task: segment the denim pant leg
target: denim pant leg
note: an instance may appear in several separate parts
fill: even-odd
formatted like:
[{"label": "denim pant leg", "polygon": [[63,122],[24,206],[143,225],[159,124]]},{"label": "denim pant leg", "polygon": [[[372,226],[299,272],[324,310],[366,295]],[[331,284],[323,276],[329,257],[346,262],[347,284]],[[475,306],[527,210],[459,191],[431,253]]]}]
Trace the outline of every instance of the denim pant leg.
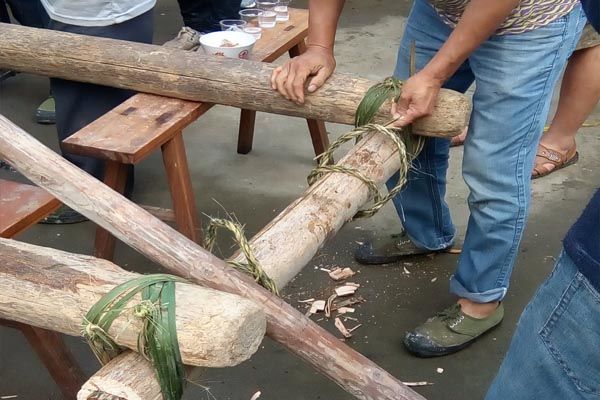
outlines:
[{"label": "denim pant leg", "polygon": [[596,400],[600,398],[600,295],[577,269],[571,258],[563,251],[551,276],[544,282],[522,314],[509,349],[497,375],[486,396],[485,400],[529,400],[533,399],[556,400]]},{"label": "denim pant leg", "polygon": [[[56,125],[60,144],[65,139],[106,113],[132,96],[135,92],[105,86],[58,79],[51,79],[51,88],[56,104]],[[151,43],[153,34],[153,11],[151,10],[139,16],[123,23],[101,27],[89,27],[70,25],[52,20],[49,25],[50,29],[93,36],[103,37],[147,43]],[[64,158],[102,181],[104,173],[104,161],[95,158],[82,156],[62,151]],[[130,191],[133,184],[133,170],[131,168],[127,191]]]},{"label": "denim pant leg", "polygon": [[468,58],[475,77],[476,84],[469,130],[464,146],[463,177],[470,190],[468,201],[470,213],[465,240],[457,271],[451,280],[451,291],[458,296],[478,302],[488,302],[500,300],[505,296],[525,224],[530,198],[530,178],[538,143],[548,114],[552,94],[560,74],[578,39],[585,21],[581,7],[577,6],[570,14],[534,31],[513,35],[495,35],[485,42]]},{"label": "denim pant leg", "polygon": [[[448,206],[445,201],[446,183],[446,171],[448,167],[449,140],[442,138],[427,138],[424,149],[414,161],[409,173],[407,185],[403,191],[392,200],[408,235],[414,243],[420,247],[434,250],[446,248],[452,243],[455,231]],[[407,79],[409,75],[409,57],[411,42],[415,42],[415,63],[418,70],[424,67],[444,43],[452,31],[448,26],[443,23],[429,3],[425,0],[416,0],[411,11],[399,51],[394,76],[400,79]],[[466,62],[459,69],[454,76],[447,81],[444,87],[464,93],[473,82],[473,76]],[[387,182],[388,188],[394,187],[398,179],[396,174]]]}]

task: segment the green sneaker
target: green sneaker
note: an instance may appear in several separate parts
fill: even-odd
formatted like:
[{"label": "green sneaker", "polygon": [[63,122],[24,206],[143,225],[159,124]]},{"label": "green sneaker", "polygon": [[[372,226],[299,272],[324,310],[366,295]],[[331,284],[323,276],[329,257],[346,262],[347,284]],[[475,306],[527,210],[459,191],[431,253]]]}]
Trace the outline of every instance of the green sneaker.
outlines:
[{"label": "green sneaker", "polygon": [[502,321],[504,314],[504,310],[501,302],[496,311],[488,317],[480,319],[469,316],[463,313],[459,304],[454,304],[431,318],[411,332],[407,332],[404,339],[404,343],[407,349],[412,353],[421,357],[431,357],[447,355],[458,351],[468,346],[484,333],[496,326]]},{"label": "green sneaker", "polygon": [[50,96],[40,104],[35,113],[35,119],[37,123],[42,124],[55,124],[56,119],[55,114],[55,102],[54,97]]}]

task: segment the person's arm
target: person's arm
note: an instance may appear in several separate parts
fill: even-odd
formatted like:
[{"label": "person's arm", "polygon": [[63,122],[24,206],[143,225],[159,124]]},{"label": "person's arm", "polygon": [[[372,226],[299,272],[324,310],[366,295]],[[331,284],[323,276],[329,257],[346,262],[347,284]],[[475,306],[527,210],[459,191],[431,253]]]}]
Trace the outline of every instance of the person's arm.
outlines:
[{"label": "person's arm", "polygon": [[519,2],[519,0],[472,0],[465,10],[455,29],[442,47],[424,68],[404,83],[398,104],[393,105],[392,110],[393,117],[397,119],[395,125],[402,126],[412,123],[416,119],[430,114],[433,109],[440,89],[444,82],[453,75],[460,66],[476,48],[493,34]]},{"label": "person's arm", "polygon": [[344,4],[344,0],[309,0],[309,26],[306,52],[301,55],[290,60],[274,70],[271,79],[272,88],[279,91],[284,97],[297,103],[304,103],[305,82],[311,77],[307,88],[309,92],[313,92],[319,88],[333,72],[336,65],[333,52],[337,23]]}]

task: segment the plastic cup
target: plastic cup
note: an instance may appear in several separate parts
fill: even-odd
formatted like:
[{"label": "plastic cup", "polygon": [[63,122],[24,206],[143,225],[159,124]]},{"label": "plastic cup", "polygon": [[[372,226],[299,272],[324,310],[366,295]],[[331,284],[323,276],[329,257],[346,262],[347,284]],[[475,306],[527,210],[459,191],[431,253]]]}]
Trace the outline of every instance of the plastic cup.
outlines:
[{"label": "plastic cup", "polygon": [[239,12],[240,18],[245,21],[246,21],[248,27],[249,26],[257,26],[258,24],[258,19],[259,15],[261,12],[261,10],[257,8],[250,8],[252,9],[248,9],[240,10]]},{"label": "plastic cup", "polygon": [[276,17],[276,21],[279,22],[284,22],[289,20],[289,12],[288,7],[291,2],[291,0],[279,0],[277,4],[274,8],[274,11],[277,13]]},{"label": "plastic cup", "polygon": [[227,19],[225,20],[221,20],[220,23],[222,32],[223,31],[243,31],[243,29],[247,24],[247,22],[243,20]]},{"label": "plastic cup", "polygon": [[253,35],[256,40],[260,39],[262,35],[262,28],[255,26],[247,26],[242,30],[246,33]]},{"label": "plastic cup", "polygon": [[258,18],[259,26],[259,27],[264,28],[271,28],[275,27],[276,23],[276,18],[277,14],[275,11],[271,10],[267,10],[265,11],[261,11]]}]

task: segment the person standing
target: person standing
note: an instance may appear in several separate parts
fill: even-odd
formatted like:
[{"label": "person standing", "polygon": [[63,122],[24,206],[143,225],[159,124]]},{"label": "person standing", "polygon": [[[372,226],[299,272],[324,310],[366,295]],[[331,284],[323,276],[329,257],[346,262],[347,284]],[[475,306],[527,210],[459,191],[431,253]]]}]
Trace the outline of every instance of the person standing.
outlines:
[{"label": "person standing", "polygon": [[[152,43],[154,27],[153,10],[156,0],[118,0],[109,2],[97,0],[70,1],[66,0],[41,0],[42,4],[50,17],[48,29],[72,33],[145,43]],[[120,104],[135,93],[131,91],[104,86],[52,78],[51,88],[56,104],[56,123],[59,143]],[[98,159],[68,153],[60,147],[65,158],[88,173],[102,181],[104,174],[104,161]],[[74,223],[86,220],[84,216],[65,206],[64,206],[44,220],[43,223]],[[133,187],[133,167],[131,167],[127,184],[126,193],[130,193]]]},{"label": "person standing", "polygon": [[[463,92],[475,81],[476,87],[463,161],[463,177],[469,189],[468,199],[470,214],[464,245],[456,270],[450,281],[450,291],[458,297],[457,302],[405,334],[404,344],[410,352],[423,357],[446,355],[463,349],[500,322],[505,314],[501,300],[506,296],[510,278],[525,225],[530,199],[530,179],[536,148],[550,104],[551,92],[586,22],[578,0],[415,0],[403,35],[394,76],[405,80],[399,102],[391,109],[400,127],[431,113],[441,87]],[[429,138],[409,174],[407,186],[393,201],[411,243],[422,251],[435,252],[445,251],[454,244],[455,230],[445,198],[449,147],[449,139]],[[309,34],[306,52],[275,70],[271,79],[272,87],[291,100],[302,104],[306,80],[309,93],[321,86],[335,68],[333,49],[336,25],[344,2],[310,0]],[[409,47],[416,42],[416,74],[409,78]],[[389,182],[398,181],[395,175]]]}]

